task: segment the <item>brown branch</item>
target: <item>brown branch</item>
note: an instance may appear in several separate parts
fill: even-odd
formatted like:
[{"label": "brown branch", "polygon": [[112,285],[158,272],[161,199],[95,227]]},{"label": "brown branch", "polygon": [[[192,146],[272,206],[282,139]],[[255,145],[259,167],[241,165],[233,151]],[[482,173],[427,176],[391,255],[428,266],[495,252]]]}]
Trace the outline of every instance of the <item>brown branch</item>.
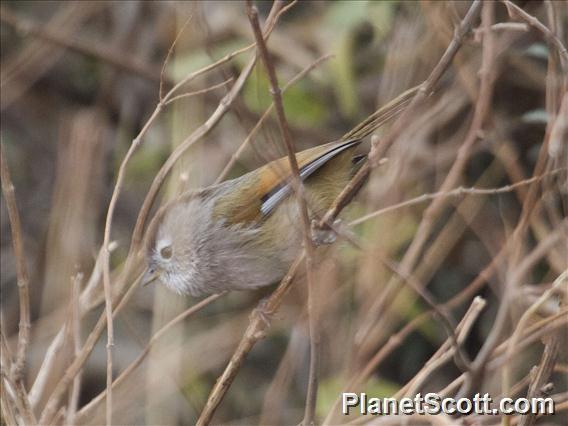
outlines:
[{"label": "brown branch", "polygon": [[[70,333],[73,345],[74,357],[79,355],[81,348],[81,322],[79,300],[81,283],[83,278],[83,273],[78,273],[72,280],[71,309],[70,308],[69,323]],[[82,379],[80,373],[74,378],[69,398],[68,408],[65,414],[67,424],[72,425],[76,424],[76,416],[79,400]]]},{"label": "brown branch", "polygon": [[[563,286],[568,282],[568,271],[564,271],[554,282],[551,288],[546,291],[529,307],[525,310],[518,323],[512,335],[509,340],[506,356],[510,358],[515,351],[522,332],[527,326],[532,316],[535,315],[545,302],[552,297],[558,295],[562,295]],[[507,396],[510,387],[511,373],[511,364],[509,363],[504,366],[502,374],[502,392]],[[555,239],[551,239],[552,243],[541,245],[544,249],[540,251],[547,251],[555,241]],[[532,252],[538,254],[540,252],[536,250]],[[529,256],[526,258],[530,260]]]},{"label": "brown branch", "polygon": [[[457,336],[451,336],[426,363],[419,373],[417,373],[410,382],[399,391],[394,397],[398,399],[404,396],[410,396],[415,395],[418,389],[433,371],[455,356],[456,352],[468,336],[474,323],[478,318],[486,304],[486,301],[480,297],[476,297],[473,301],[459,324],[456,328]],[[454,343],[452,337],[456,339]]]},{"label": "brown branch", "polygon": [[178,100],[187,98],[202,94],[204,94],[224,86],[232,82],[233,78],[232,77],[222,82],[203,89],[198,90],[177,95],[172,97],[163,104],[168,105]]},{"label": "brown branch", "polygon": [[523,21],[540,32],[550,44],[554,46],[558,52],[562,63],[562,67],[565,71],[568,64],[568,52],[560,39],[547,27],[543,24],[535,17],[526,12],[518,6],[508,0],[501,0],[506,6],[509,16],[513,19],[518,19]]},{"label": "brown branch", "polygon": [[[541,397],[543,393],[541,388],[545,386],[553,371],[559,352],[560,346],[560,342],[557,336],[552,335],[547,337],[543,354],[540,363],[535,372],[530,384],[527,399],[531,400],[534,398]],[[536,414],[530,412],[521,417],[520,424],[522,426],[532,426],[536,421]]]},{"label": "brown branch", "polygon": [[23,238],[21,223],[16,200],[14,186],[12,182],[4,150],[3,144],[0,142],[0,170],[2,191],[8,212],[12,238],[12,242],[17,270],[17,282],[19,297],[19,305],[20,317],[18,339],[15,362],[14,362],[10,373],[15,382],[19,382],[23,383],[23,371],[25,367],[26,356],[26,352],[29,345],[30,327],[29,284],[29,277],[26,264],[26,257],[24,249]]},{"label": "brown branch", "polygon": [[[5,422],[10,425],[17,425],[18,423],[16,419],[16,415],[13,409],[13,405],[12,401],[8,399],[8,392],[6,392],[5,387],[1,393],[0,391],[0,404],[1,414]],[[0,374],[3,376],[4,372],[2,371]],[[3,387],[6,385],[2,385]]]},{"label": "brown branch", "polygon": [[[499,343],[500,338],[509,316],[509,309],[514,297],[511,290],[516,288],[515,285],[528,271],[537,262],[542,258],[551,247],[559,242],[564,235],[562,231],[550,235],[544,240],[523,260],[522,264],[518,265],[511,277],[506,282],[503,296],[498,309],[497,314],[490,332],[486,338],[481,348],[472,363],[470,372],[466,374],[464,383],[458,394],[458,398],[469,394],[472,389],[476,388],[483,379],[487,366],[488,361],[490,360],[493,352]],[[507,243],[514,240],[514,236],[520,228],[518,225],[513,233],[513,237],[509,238],[505,246],[507,247]],[[565,232],[568,225],[566,220],[563,227]]]},{"label": "brown branch", "polygon": [[[13,365],[13,361],[10,357],[10,352],[6,337],[2,329],[0,331],[0,383],[4,382],[2,386],[1,395],[7,394],[5,386],[9,386],[12,392],[10,396],[14,406],[15,406],[19,415],[23,420],[25,424],[38,424],[30,405],[28,395],[25,389],[23,380],[13,380],[9,371],[5,370],[11,365]],[[7,405],[10,406],[6,408],[10,416],[12,412],[12,404],[8,400]]]},{"label": "brown branch", "polygon": [[[435,310],[429,310],[421,314],[416,317],[395,334],[390,336],[386,342],[366,364],[362,371],[344,387],[345,391],[352,391],[366,381],[384,360],[397,348],[404,342],[409,335],[423,325],[435,314]],[[498,255],[494,257],[488,265],[479,273],[477,277],[462,290],[448,301],[442,304],[440,308],[444,311],[448,311],[462,305],[481,289],[487,281],[500,260],[504,253],[503,249]],[[341,399],[337,398],[324,424],[329,424],[333,414],[337,409]],[[463,373],[462,378],[466,376]]]},{"label": "brown branch", "polygon": [[[553,333],[564,327],[568,324],[568,309],[565,309],[552,316],[539,321],[523,331],[522,339],[517,347],[519,351],[525,348],[531,344]],[[507,339],[496,347],[495,351],[491,354],[490,358],[491,362],[488,363],[488,368],[493,370],[501,368],[505,364],[513,360],[504,355],[507,349],[509,340]],[[463,384],[467,378],[467,374],[462,374],[443,389],[435,392],[441,396],[446,396],[455,391],[457,387]],[[519,352],[514,354],[516,356],[523,352]]]},{"label": "brown branch", "polygon": [[[36,408],[42,399],[50,378],[50,374],[61,350],[65,342],[66,326],[65,323],[55,335],[47,349],[37,375],[31,388],[29,395],[30,401],[32,408]],[[91,275],[79,299],[80,316],[82,316],[89,310],[95,306],[94,299],[94,292],[99,284],[102,276],[102,249],[101,249],[91,272]],[[112,253],[117,247],[116,242],[111,242],[109,249]]]},{"label": "brown branch", "polygon": [[303,231],[308,291],[308,308],[310,343],[310,360],[308,380],[308,386],[304,419],[304,425],[310,425],[314,423],[318,384],[319,354],[319,340],[320,340],[314,287],[313,266],[315,247],[311,237],[310,221],[302,182],[296,157],[296,151],[284,110],[281,91],[274,66],[260,28],[257,9],[252,4],[252,0],[247,0],[246,4],[247,14],[253,30],[258,50],[268,75],[270,90],[274,104],[281,134],[286,150],[291,170],[291,181],[297,200]]},{"label": "brown branch", "polygon": [[160,72],[159,87],[159,101],[163,101],[164,81],[164,77],[167,65],[176,45],[178,41],[192,17],[190,14],[177,33],[175,38],[172,43],[171,43],[165,58],[162,65]]},{"label": "brown branch", "polygon": [[[515,279],[509,279],[505,284],[504,294],[503,299],[499,307],[495,321],[494,326],[486,339],[473,364],[472,374],[467,377],[465,382],[460,391],[460,395],[468,394],[482,379],[486,365],[491,353],[495,348],[508,316],[508,312],[517,284]],[[536,185],[531,185],[522,207],[521,215],[511,237],[507,241],[501,252],[512,252],[509,261],[510,265],[515,265],[521,255],[521,248],[524,246],[519,241],[526,229],[531,215],[538,200],[537,194],[538,192]],[[547,164],[548,154],[549,133],[547,132],[544,139],[534,171],[534,175],[539,175],[543,174]],[[518,278],[518,271],[511,273],[515,278]]]},{"label": "brown branch", "polygon": [[450,343],[454,351],[454,357],[456,366],[462,371],[468,371],[470,362],[467,356],[461,349],[459,340],[455,329],[455,321],[446,310],[442,308],[433,300],[431,296],[423,286],[411,275],[404,273],[396,262],[392,261],[385,256],[381,256],[381,261],[392,271],[397,274],[407,282],[410,286],[430,308],[434,312],[434,316],[438,318],[446,332]]}]

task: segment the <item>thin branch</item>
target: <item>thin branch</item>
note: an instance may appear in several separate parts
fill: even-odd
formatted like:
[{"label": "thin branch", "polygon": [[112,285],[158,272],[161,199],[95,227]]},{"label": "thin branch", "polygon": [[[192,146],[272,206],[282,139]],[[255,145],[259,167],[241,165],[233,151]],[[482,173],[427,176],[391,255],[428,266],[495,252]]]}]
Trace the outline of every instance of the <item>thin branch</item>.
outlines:
[{"label": "thin branch", "polygon": [[[72,383],[77,374],[80,372],[94,348],[96,344],[106,327],[106,312],[102,312],[94,327],[88,336],[80,352],[74,359],[58,382],[50,396],[40,417],[40,424],[51,424],[54,417],[57,413],[59,401]],[[130,299],[137,288],[143,274],[140,274],[132,285],[128,289],[128,290],[122,297],[113,312],[114,317],[118,314]]]},{"label": "thin branch", "polygon": [[171,44],[168,50],[166,57],[163,62],[160,73],[159,92],[159,100],[163,101],[164,80],[165,72],[167,65],[177,43],[184,31],[193,16],[189,15],[177,33],[175,38]]},{"label": "thin branch", "polygon": [[468,310],[460,322],[456,329],[457,335],[455,338],[456,342],[451,341],[453,336],[448,339],[430,359],[426,363],[419,373],[417,373],[410,382],[399,391],[394,397],[398,399],[404,396],[410,396],[415,395],[419,388],[430,375],[434,371],[439,367],[452,358],[468,336],[474,323],[478,318],[487,303],[484,299],[477,297],[473,301]]},{"label": "thin branch", "polygon": [[[507,357],[510,358],[515,351],[522,332],[526,327],[532,316],[536,314],[541,307],[553,296],[563,294],[563,289],[568,283],[568,271],[564,271],[554,282],[551,288],[544,292],[537,301],[534,302],[522,315],[511,337],[510,337],[507,349]],[[503,368],[502,377],[502,391],[504,395],[508,395],[510,386],[511,368],[511,364],[507,363]],[[549,249],[549,245],[544,245],[545,250]]]},{"label": "thin branch", "polygon": [[411,199],[380,209],[359,218],[349,223],[349,226],[356,226],[389,212],[418,204],[441,197],[461,197],[465,195],[485,196],[506,193],[513,191],[520,187],[528,185],[542,180],[547,177],[556,175],[568,169],[565,168],[559,168],[538,176],[537,176],[497,188],[493,188],[459,187],[449,191],[440,191],[432,193],[427,193]]},{"label": "thin branch", "polygon": [[[219,298],[223,296],[226,292],[212,295],[195,304],[174,318],[158,330],[151,338],[142,352],[116,379],[112,385],[113,388],[117,387],[128,378],[131,373],[140,365],[148,354],[155,343],[171,328],[193,315]],[[105,399],[107,394],[106,389],[79,410],[77,419],[79,424],[85,422],[85,417]]]},{"label": "thin branch", "polygon": [[303,424],[310,425],[314,423],[315,409],[318,385],[319,353],[319,336],[317,312],[315,297],[313,265],[315,246],[312,240],[308,211],[296,156],[296,151],[284,110],[281,92],[273,63],[266,45],[258,19],[258,11],[252,4],[252,0],[247,0],[246,5],[247,14],[257,43],[257,48],[264,64],[270,84],[270,90],[274,104],[281,134],[286,150],[291,170],[291,182],[295,193],[302,224],[307,275],[308,297],[308,308],[310,343],[310,361],[305,412]]},{"label": "thin branch", "polygon": [[[65,323],[59,330],[51,342],[46,351],[42,362],[29,394],[30,402],[34,410],[38,405],[42,399],[52,373],[53,367],[65,342],[66,326]],[[93,303],[94,293],[100,283],[102,276],[102,248],[96,260],[89,279],[79,299],[79,308],[81,317],[90,309],[93,307]],[[112,253],[119,245],[115,242],[111,242],[109,249]]]},{"label": "thin branch", "polygon": [[[544,337],[556,332],[568,324],[568,309],[563,309],[553,316],[545,318],[523,330],[522,340],[518,344],[517,348],[519,352],[513,355],[519,355],[524,348]],[[489,357],[488,369],[500,369],[504,364],[512,361],[512,359],[502,355],[506,353],[509,340],[507,339],[496,347],[495,351]],[[444,388],[436,393],[443,397],[452,393],[467,380],[467,374],[462,374]]]},{"label": "thin branch", "polygon": [[[560,343],[558,336],[550,335],[546,340],[544,351],[539,366],[535,368],[534,374],[531,374],[532,378],[527,396],[527,400],[534,400],[534,398],[542,397],[543,392],[541,387],[545,386],[553,371],[559,353]],[[532,426],[536,421],[537,414],[530,412],[521,417],[520,424],[522,426]]]},{"label": "thin branch", "polygon": [[454,351],[455,365],[462,371],[469,371],[469,360],[466,354],[461,350],[459,338],[456,334],[454,319],[432,299],[430,295],[424,288],[412,275],[406,274],[401,269],[399,265],[382,255],[381,260],[389,269],[403,278],[410,286],[431,309],[442,324],[448,336],[449,341]]},{"label": "thin branch", "polygon": [[[13,401],[19,415],[23,419],[23,423],[31,425],[38,423],[31,408],[29,403],[29,399],[25,389],[23,380],[14,381],[9,373],[11,372],[4,370],[8,367],[13,364],[12,360],[8,358],[10,352],[6,337],[2,331],[0,334],[0,382],[4,381],[10,391],[10,396]],[[6,386],[2,386],[2,394],[6,393]]]},{"label": "thin branch", "polygon": [[[73,345],[74,357],[79,355],[81,348],[80,311],[79,304],[80,288],[83,277],[83,273],[78,273],[72,280],[71,310],[69,318]],[[69,397],[68,408],[66,412],[66,423],[73,426],[76,422],[76,415],[78,406],[81,387],[81,373],[78,373],[74,379]]]},{"label": "thin branch", "polygon": [[501,0],[506,6],[509,16],[513,19],[519,19],[523,21],[540,32],[550,44],[552,44],[557,50],[561,59],[562,66],[565,71],[568,64],[568,52],[560,39],[547,27],[535,17],[529,14],[509,0]]},{"label": "thin branch", "polygon": [[[559,242],[565,234],[560,230],[550,235],[544,240],[523,260],[522,264],[518,265],[514,272],[505,284],[504,294],[498,309],[497,314],[490,332],[472,363],[471,369],[469,373],[465,375],[465,381],[458,395],[460,397],[466,395],[481,382],[485,373],[488,361],[490,360],[493,352],[496,348],[508,318],[509,308],[512,302],[514,296],[511,291],[519,280],[527,273],[529,269],[543,257],[550,248]],[[518,231],[522,222],[522,217],[521,221],[513,233],[513,237],[509,238],[508,242],[513,241],[515,235]],[[563,227],[565,232],[568,226],[566,220]]]},{"label": "thin branch", "polygon": [[17,269],[17,282],[19,297],[19,307],[20,315],[18,339],[15,361],[10,372],[15,382],[23,382],[23,371],[25,367],[26,355],[27,349],[29,345],[30,327],[29,284],[29,277],[26,264],[26,257],[24,249],[21,223],[16,200],[14,186],[12,182],[4,150],[3,144],[0,142],[0,169],[2,192],[5,200],[9,218],[12,238],[12,242]]},{"label": "thin branch", "polygon": [[232,77],[222,82],[203,89],[198,90],[181,94],[170,98],[169,100],[164,103],[164,105],[168,105],[178,100],[187,98],[207,93],[231,83],[234,79]]},{"label": "thin branch", "polygon": [[[189,74],[185,77],[172,88],[169,93],[172,94],[178,91],[183,86],[197,77],[206,73],[230,61],[235,57],[256,47],[256,42],[230,53],[219,60],[199,70]],[[265,38],[268,38],[275,26],[281,16],[294,6],[297,0],[295,0],[283,7],[278,1],[278,8],[272,8],[266,22],[265,34]],[[164,99],[168,98],[168,94]]]},{"label": "thin branch", "polygon": [[[3,386],[3,390],[0,394],[0,404],[1,414],[6,423],[10,425],[17,425],[18,423],[16,419],[16,415],[13,410],[14,405],[8,398],[8,393],[5,389],[5,385],[1,385]],[[4,374],[2,370],[2,377]]]}]

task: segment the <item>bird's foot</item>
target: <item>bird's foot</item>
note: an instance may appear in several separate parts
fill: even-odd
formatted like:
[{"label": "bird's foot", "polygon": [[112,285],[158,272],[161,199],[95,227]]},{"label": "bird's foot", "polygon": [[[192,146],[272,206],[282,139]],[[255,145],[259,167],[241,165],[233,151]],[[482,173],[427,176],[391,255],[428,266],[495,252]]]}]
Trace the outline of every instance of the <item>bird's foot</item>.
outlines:
[{"label": "bird's foot", "polygon": [[318,221],[312,219],[311,226],[312,240],[316,246],[327,245],[334,243],[337,239],[337,235],[335,229],[341,225],[341,219],[336,219],[331,227],[323,229],[318,226]]}]

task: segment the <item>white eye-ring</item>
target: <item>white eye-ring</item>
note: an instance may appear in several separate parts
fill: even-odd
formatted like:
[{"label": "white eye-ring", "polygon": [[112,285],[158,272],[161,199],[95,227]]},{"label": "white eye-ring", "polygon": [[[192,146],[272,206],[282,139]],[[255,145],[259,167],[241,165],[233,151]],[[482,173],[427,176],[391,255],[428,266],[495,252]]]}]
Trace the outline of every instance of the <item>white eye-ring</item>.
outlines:
[{"label": "white eye-ring", "polygon": [[166,260],[171,258],[172,256],[172,247],[169,245],[162,247],[159,252],[161,257]]}]

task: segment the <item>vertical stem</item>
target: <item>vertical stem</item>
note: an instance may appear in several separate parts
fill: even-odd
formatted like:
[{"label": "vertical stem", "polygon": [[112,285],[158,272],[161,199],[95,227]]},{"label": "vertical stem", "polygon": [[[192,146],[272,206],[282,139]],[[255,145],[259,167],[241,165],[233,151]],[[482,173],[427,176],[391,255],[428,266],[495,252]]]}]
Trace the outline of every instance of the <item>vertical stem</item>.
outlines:
[{"label": "vertical stem", "polygon": [[258,13],[251,0],[246,0],[247,12],[257,44],[257,48],[267,72],[270,84],[270,90],[277,115],[280,130],[286,149],[292,173],[291,181],[297,201],[303,228],[303,237],[306,254],[306,264],[308,288],[308,308],[310,343],[310,360],[308,386],[304,418],[304,425],[314,424],[315,408],[317,399],[319,355],[319,334],[317,312],[315,305],[315,295],[313,271],[313,259],[315,248],[311,237],[310,224],[303,186],[300,177],[295,148],[290,132],[283,105],[281,92],[273,63],[267,48],[258,19]]},{"label": "vertical stem", "polygon": [[18,212],[14,188],[5,156],[3,145],[0,143],[0,169],[2,190],[6,203],[11,229],[13,247],[17,265],[17,283],[19,295],[19,303],[20,317],[18,338],[16,354],[16,359],[12,367],[11,375],[17,383],[21,381],[24,368],[27,348],[29,344],[30,320],[29,293],[29,278],[26,265],[26,260],[24,251],[20,217]]}]

